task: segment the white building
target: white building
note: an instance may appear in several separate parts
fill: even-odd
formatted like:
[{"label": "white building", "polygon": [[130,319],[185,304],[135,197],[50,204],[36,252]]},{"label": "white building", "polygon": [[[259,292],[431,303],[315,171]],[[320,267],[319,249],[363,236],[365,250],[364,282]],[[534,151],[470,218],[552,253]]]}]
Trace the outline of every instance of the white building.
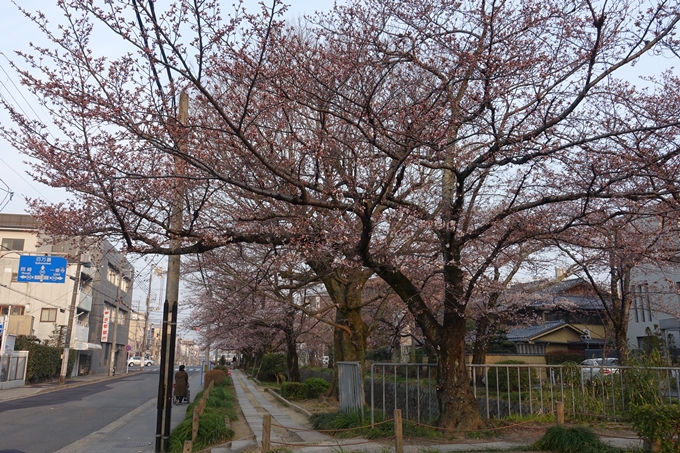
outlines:
[{"label": "white building", "polygon": [[631,273],[631,290],[634,296],[630,311],[628,331],[628,342],[630,346],[642,348],[646,335],[646,330],[654,331],[656,325],[667,339],[673,337],[676,349],[680,346],[680,265],[664,265],[663,267],[651,265],[643,265],[635,267]]},{"label": "white building", "polygon": [[[82,263],[79,286],[75,292],[76,302],[72,336],[70,344],[72,350],[78,351],[74,374],[104,374],[108,372],[114,333],[116,331],[115,352],[115,362],[118,369],[123,369],[126,355],[124,349],[127,341],[134,269],[114,247],[106,241],[91,242],[85,250],[78,250],[72,243],[45,244],[32,216],[16,214],[0,214],[0,315],[9,315],[8,334],[32,336],[44,343],[63,346],[74,289],[75,276],[78,255]],[[65,283],[23,282],[18,280],[20,256],[37,256],[59,256],[68,258]]]}]

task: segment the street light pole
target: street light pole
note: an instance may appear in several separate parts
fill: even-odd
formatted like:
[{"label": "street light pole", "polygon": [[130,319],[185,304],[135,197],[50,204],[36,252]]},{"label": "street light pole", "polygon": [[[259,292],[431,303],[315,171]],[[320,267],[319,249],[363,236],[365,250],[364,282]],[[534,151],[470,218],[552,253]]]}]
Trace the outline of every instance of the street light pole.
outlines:
[{"label": "street light pole", "polygon": [[66,335],[59,379],[59,385],[65,385],[66,376],[67,372],[69,355],[71,339],[74,320],[77,301],[77,296],[79,287],[82,264],[82,257],[79,253],[76,269],[76,274],[74,280],[74,284],[69,312]]},{"label": "street light pole", "polygon": [[[171,253],[168,258],[168,277],[166,287],[166,299],[164,305],[164,316],[161,351],[161,368],[159,378],[159,392],[155,453],[169,452],[169,445],[172,403],[172,387],[174,376],[175,342],[180,273],[180,256],[177,252],[182,243],[180,235],[182,227],[182,210],[184,191],[184,186],[181,161],[176,158],[175,167],[179,177],[173,199],[169,222],[169,231]],[[179,102],[179,114],[178,121],[181,126],[186,126],[188,117],[188,108],[189,98],[187,92],[181,92]],[[178,137],[178,147],[181,152],[186,152],[187,140],[186,132],[183,132],[182,137]]]}]

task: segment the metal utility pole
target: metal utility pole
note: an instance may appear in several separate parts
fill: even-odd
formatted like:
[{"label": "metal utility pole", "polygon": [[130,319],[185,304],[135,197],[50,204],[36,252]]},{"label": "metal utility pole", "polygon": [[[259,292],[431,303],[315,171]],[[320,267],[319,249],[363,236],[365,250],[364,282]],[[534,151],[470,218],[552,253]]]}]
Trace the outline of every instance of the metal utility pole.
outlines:
[{"label": "metal utility pole", "polygon": [[146,301],[146,312],[145,317],[143,334],[142,341],[142,350],[140,355],[141,357],[140,371],[144,371],[145,362],[145,358],[147,347],[147,335],[149,322],[150,306],[151,289],[152,283],[153,270],[150,271],[148,290]]},{"label": "metal utility pole", "polygon": [[[164,304],[164,310],[161,353],[161,368],[159,380],[157,425],[155,449],[156,453],[169,451],[170,428],[172,404],[172,388],[174,376],[175,342],[179,290],[180,270],[180,255],[175,252],[181,247],[181,240],[178,233],[182,228],[182,209],[184,193],[184,187],[181,178],[181,167],[176,159],[175,164],[175,170],[178,175],[169,223],[170,245],[172,253],[168,258],[168,275],[166,289],[166,300]],[[181,92],[179,103],[179,114],[178,118],[180,125],[185,126],[188,118],[188,96],[187,92]],[[181,152],[185,152],[187,145],[186,135],[178,138],[178,147]]]},{"label": "metal utility pole", "polygon": [[114,326],[112,340],[112,344],[110,353],[110,357],[109,376],[115,375],[115,366],[116,344],[118,321],[120,305],[120,298],[121,286],[123,279],[123,272],[122,270],[124,262],[124,255],[121,261],[120,270],[120,275],[117,289],[116,300],[116,311],[114,319]]},{"label": "metal utility pole", "polygon": [[82,265],[82,256],[79,252],[75,275],[74,284],[69,311],[64,350],[63,351],[63,356],[59,379],[59,385],[65,385],[66,376],[67,372],[69,355],[73,326],[77,301],[77,297],[79,288]]}]

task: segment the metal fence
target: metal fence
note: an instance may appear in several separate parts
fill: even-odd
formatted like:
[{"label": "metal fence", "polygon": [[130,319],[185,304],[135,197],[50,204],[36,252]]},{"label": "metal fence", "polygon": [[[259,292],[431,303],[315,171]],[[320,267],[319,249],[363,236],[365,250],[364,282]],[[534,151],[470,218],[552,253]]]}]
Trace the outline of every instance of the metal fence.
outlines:
[{"label": "metal fence", "polygon": [[11,355],[4,355],[0,356],[0,382],[24,380],[27,361],[27,356],[18,354]]},{"label": "metal fence", "polygon": [[653,404],[680,404],[677,393],[680,386],[678,368],[666,367],[651,367],[607,366],[597,367],[508,364],[504,365],[468,365],[475,396],[480,403],[480,413],[488,418],[500,418],[510,416],[539,415],[553,412],[557,402],[563,402],[566,413],[574,417],[618,418],[623,416],[628,404],[642,399]]},{"label": "metal fence", "polygon": [[[621,418],[629,404],[643,401],[654,404],[672,404],[680,406],[680,368],[666,367],[646,367],[610,366],[592,367],[568,365],[487,364],[483,365],[468,365],[469,377],[482,417],[490,418],[523,417],[549,414],[555,411],[557,401],[563,403],[566,416],[572,418]],[[439,415],[436,391],[436,364],[413,364],[373,363],[370,372],[370,380],[367,384],[366,399],[371,404],[371,422],[374,423],[375,410],[381,410],[389,418],[395,409],[401,409],[405,419],[428,422],[436,419]]]},{"label": "metal fence", "polygon": [[371,409],[371,424],[374,423],[375,407],[381,408],[384,415],[392,417],[395,409],[401,409],[404,418],[420,422],[425,420],[430,421],[438,416],[438,405],[433,376],[433,372],[438,364],[396,363],[372,363],[371,368],[371,376],[369,384]]}]

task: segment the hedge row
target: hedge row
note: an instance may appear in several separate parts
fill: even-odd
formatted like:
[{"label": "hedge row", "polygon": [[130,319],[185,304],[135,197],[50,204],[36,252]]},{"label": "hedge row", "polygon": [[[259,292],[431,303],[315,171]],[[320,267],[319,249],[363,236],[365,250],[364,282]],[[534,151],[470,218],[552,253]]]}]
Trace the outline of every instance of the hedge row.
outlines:
[{"label": "hedge row", "polygon": [[[193,451],[201,451],[213,445],[223,443],[233,438],[235,432],[226,424],[225,419],[232,421],[237,419],[236,411],[234,407],[232,396],[227,385],[216,385],[210,390],[203,413],[200,417],[197,436],[193,443]],[[184,420],[178,424],[172,432],[170,438],[170,453],[183,453],[184,442],[192,439],[192,428],[194,407],[203,398],[204,390],[195,395],[191,404],[187,407]]]},{"label": "hedge row", "polygon": [[322,378],[309,378],[304,383],[292,382],[285,382],[281,384],[281,393],[284,398],[291,400],[299,400],[317,398],[329,388],[330,384]]},{"label": "hedge row", "polygon": [[[22,350],[29,351],[26,375],[26,383],[33,384],[58,379],[61,371],[61,359],[62,349],[37,343],[30,337],[23,336],[18,338],[15,344],[15,350]],[[77,351],[71,351],[69,355],[69,361],[67,369],[67,375],[70,375],[74,367]]]},{"label": "hedge row", "polygon": [[578,353],[556,352],[552,352],[545,355],[546,365],[560,365],[569,362],[580,364],[585,358],[585,353],[583,352]]}]

